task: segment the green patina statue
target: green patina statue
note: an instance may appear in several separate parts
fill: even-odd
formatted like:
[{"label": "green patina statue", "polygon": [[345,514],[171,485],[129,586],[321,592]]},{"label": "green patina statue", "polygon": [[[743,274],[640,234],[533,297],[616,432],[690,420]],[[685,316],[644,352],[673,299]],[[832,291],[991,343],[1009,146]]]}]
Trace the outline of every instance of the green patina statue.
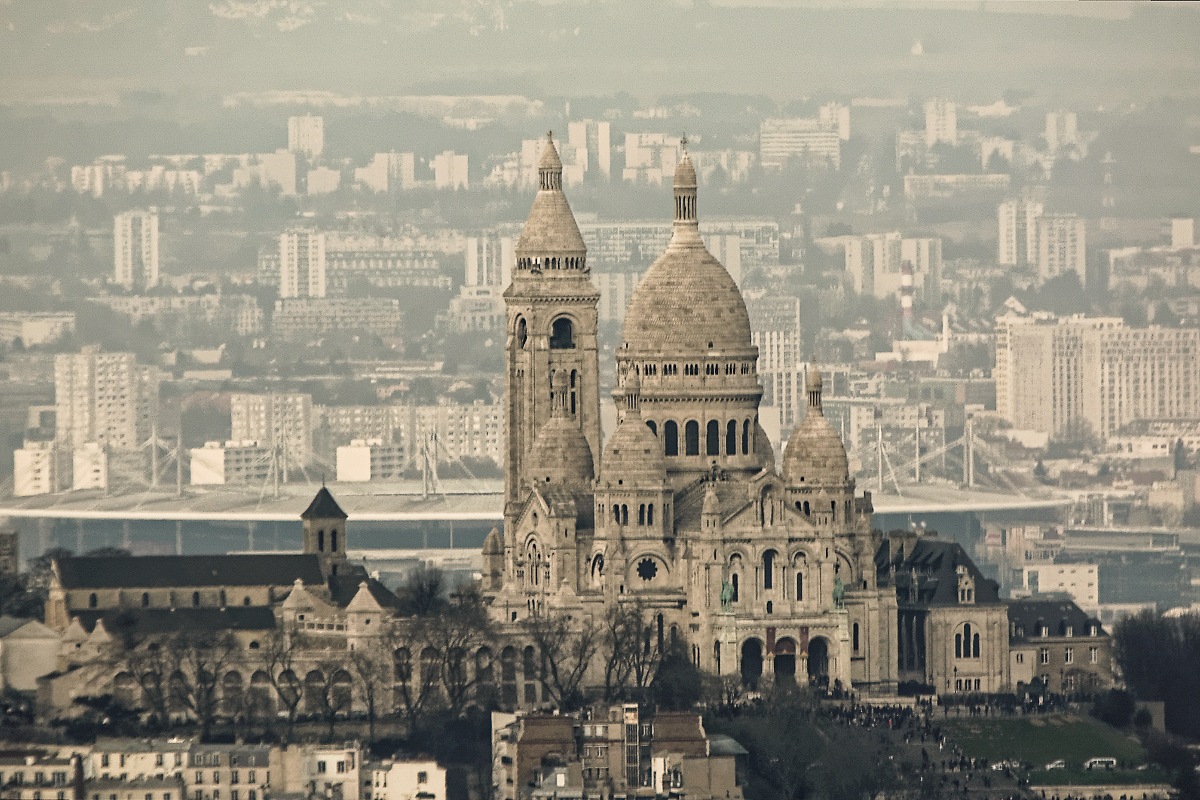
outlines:
[{"label": "green patina statue", "polygon": [[734,590],[732,584],[727,581],[723,581],[721,589],[720,598],[721,606],[722,610],[728,610],[734,599]]}]

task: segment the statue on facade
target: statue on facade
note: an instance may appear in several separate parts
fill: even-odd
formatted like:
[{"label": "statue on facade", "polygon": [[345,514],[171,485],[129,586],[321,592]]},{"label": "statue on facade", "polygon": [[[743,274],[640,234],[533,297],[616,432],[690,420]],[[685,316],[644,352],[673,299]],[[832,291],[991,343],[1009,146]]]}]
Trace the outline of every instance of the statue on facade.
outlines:
[{"label": "statue on facade", "polygon": [[832,599],[836,609],[843,609],[845,598],[845,588],[844,584],[839,576],[834,578],[834,585]]},{"label": "statue on facade", "polygon": [[728,611],[734,599],[734,590],[732,584],[728,581],[723,581],[721,589],[720,598],[721,607],[722,611]]}]

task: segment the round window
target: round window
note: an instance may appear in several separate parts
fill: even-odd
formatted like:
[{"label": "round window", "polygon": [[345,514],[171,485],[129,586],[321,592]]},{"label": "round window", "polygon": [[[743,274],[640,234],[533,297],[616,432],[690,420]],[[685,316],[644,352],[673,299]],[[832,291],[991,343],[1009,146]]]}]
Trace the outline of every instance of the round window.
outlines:
[{"label": "round window", "polygon": [[656,562],[651,558],[644,558],[639,563],[637,567],[637,573],[643,581],[651,581],[656,577],[658,570]]}]

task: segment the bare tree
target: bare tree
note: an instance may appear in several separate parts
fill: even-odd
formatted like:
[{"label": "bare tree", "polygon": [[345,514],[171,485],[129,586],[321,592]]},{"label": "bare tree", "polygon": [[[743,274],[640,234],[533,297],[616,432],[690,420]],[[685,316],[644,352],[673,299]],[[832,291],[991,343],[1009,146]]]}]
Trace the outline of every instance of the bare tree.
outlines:
[{"label": "bare tree", "polygon": [[142,688],[142,696],[147,706],[159,719],[164,726],[168,723],[170,698],[167,681],[174,668],[169,661],[167,650],[159,638],[130,647],[125,656],[125,666]]},{"label": "bare tree", "polygon": [[654,634],[647,610],[640,600],[619,604],[609,609],[603,622],[600,650],[604,659],[605,698],[608,702],[618,699],[633,689],[643,700],[656,676],[663,655],[661,633]]},{"label": "bare tree", "polygon": [[439,568],[423,566],[410,572],[405,582],[397,592],[403,612],[414,616],[423,617],[433,616],[443,610],[447,603],[446,592],[447,586],[444,573]]},{"label": "bare tree", "polygon": [[318,711],[328,725],[328,739],[333,741],[336,721],[339,714],[349,711],[352,701],[353,682],[351,674],[343,667],[343,660],[336,657],[330,657],[318,661],[309,675],[317,674],[321,679],[317,681],[305,680],[305,691],[313,693],[312,697]]},{"label": "bare tree", "polygon": [[470,591],[458,595],[437,614],[422,621],[420,638],[425,647],[422,653],[422,674],[426,668],[427,654],[435,653],[436,663],[429,666],[435,667],[449,712],[456,715],[465,707],[479,678],[478,671],[474,669],[474,656],[477,650],[494,640],[493,631],[485,609],[477,596]]},{"label": "bare tree", "polygon": [[541,681],[555,703],[562,710],[573,710],[583,704],[582,684],[591,661],[600,649],[603,637],[603,628],[594,623],[591,617],[573,620],[564,613],[547,612],[531,616],[522,624],[541,656]]},{"label": "bare tree", "polygon": [[206,739],[219,710],[219,693],[222,677],[228,668],[237,663],[240,653],[235,637],[228,631],[197,631],[183,630],[160,642],[171,670],[167,679],[167,687],[171,702],[178,707],[186,709],[194,716],[200,727],[201,739]]},{"label": "bare tree", "polygon": [[365,706],[368,717],[369,735],[369,744],[373,744],[375,739],[376,718],[386,696],[387,688],[392,679],[393,669],[392,662],[393,658],[391,649],[386,647],[386,641],[380,641],[350,651],[347,665],[354,682],[356,691]]},{"label": "bare tree", "polygon": [[287,714],[287,725],[284,738],[284,744],[290,742],[293,732],[298,708],[303,696],[303,688],[300,680],[295,673],[297,651],[302,648],[303,638],[299,631],[293,628],[283,627],[275,627],[265,639],[260,650],[264,668],[279,701]]},{"label": "bare tree", "polygon": [[[432,647],[424,646],[423,625],[421,620],[406,619],[400,621],[394,626],[392,635],[385,637],[385,647],[391,652],[395,685],[395,702],[405,717],[411,732],[424,712],[437,697],[440,683],[440,673],[438,669],[438,658]],[[424,651],[428,651],[432,655],[426,656]]]}]

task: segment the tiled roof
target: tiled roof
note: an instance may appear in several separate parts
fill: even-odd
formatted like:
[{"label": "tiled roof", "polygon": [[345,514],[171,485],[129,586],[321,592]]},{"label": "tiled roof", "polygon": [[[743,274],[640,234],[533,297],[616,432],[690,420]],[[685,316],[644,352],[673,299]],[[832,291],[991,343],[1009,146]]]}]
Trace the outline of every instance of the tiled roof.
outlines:
[{"label": "tiled roof", "polygon": [[883,541],[875,556],[878,578],[881,585],[893,581],[893,575],[899,601],[928,605],[959,606],[957,567],[963,565],[974,582],[974,606],[1001,603],[997,583],[987,579],[957,542],[928,536],[914,537],[912,549],[893,558],[892,553],[898,551],[900,538],[894,534]]},{"label": "tiled roof", "polygon": [[1008,601],[1008,612],[1009,620],[1014,639],[1039,638],[1039,627],[1045,626],[1049,637],[1066,636],[1069,628],[1072,636],[1091,636],[1091,626],[1095,624],[1101,635],[1105,635],[1099,621],[1089,617],[1074,601],[1057,599],[1049,600],[1026,598]]},{"label": "tiled roof", "polygon": [[97,621],[103,619],[105,630],[115,635],[128,633],[143,635],[168,634],[184,630],[193,631],[266,631],[276,628],[275,617],[270,608],[258,607],[231,606],[223,608],[199,608],[187,607],[171,609],[156,608],[138,609],[84,610],[72,612],[86,628],[93,629]]},{"label": "tiled roof", "polygon": [[308,507],[301,515],[301,519],[347,519],[348,515],[340,507],[326,487],[322,486]]}]

